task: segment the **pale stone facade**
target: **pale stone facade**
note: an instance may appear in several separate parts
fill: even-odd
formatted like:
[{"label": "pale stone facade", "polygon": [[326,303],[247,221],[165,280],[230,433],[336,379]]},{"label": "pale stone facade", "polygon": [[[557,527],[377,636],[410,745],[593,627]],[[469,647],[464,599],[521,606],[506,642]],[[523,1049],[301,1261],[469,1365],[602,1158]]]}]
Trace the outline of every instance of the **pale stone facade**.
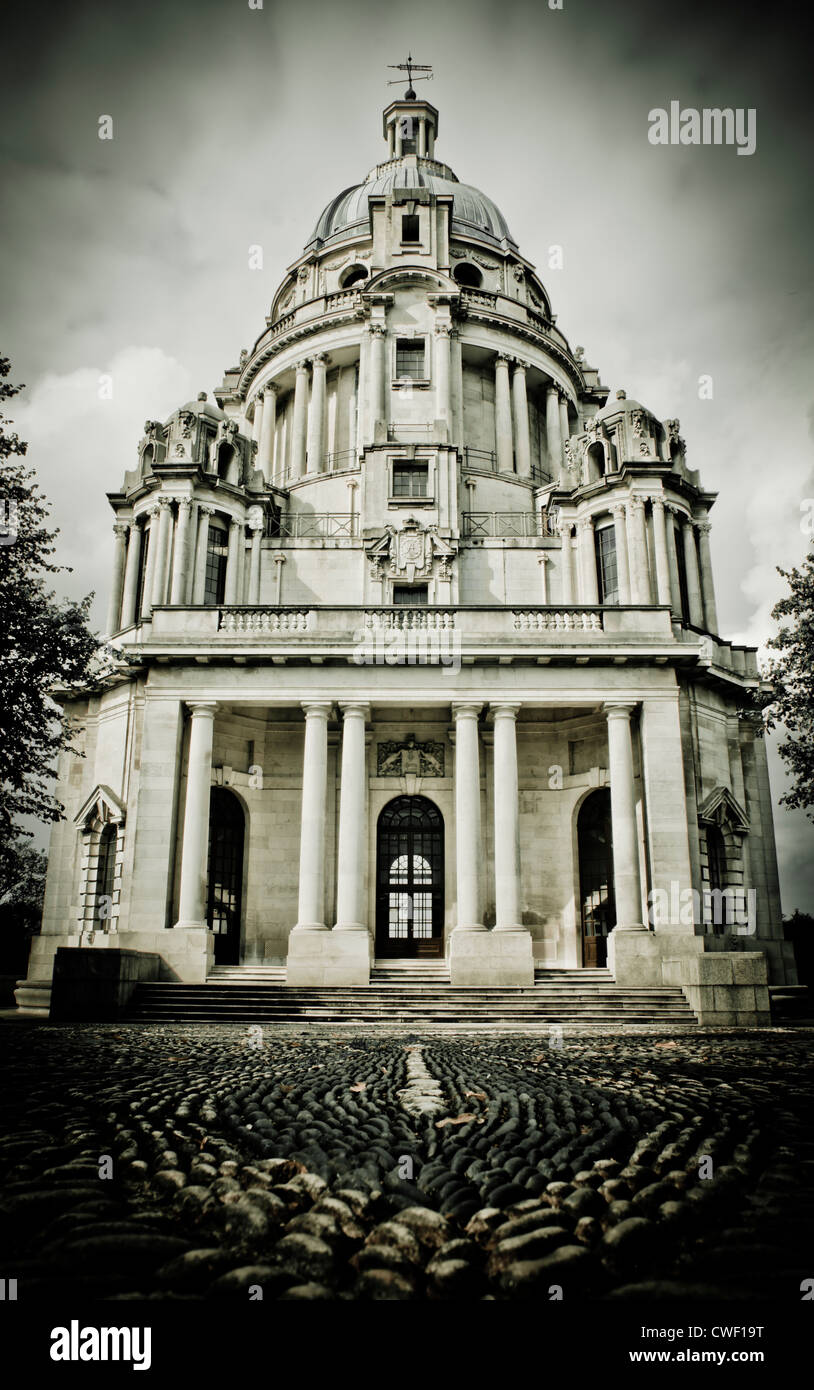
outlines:
[{"label": "pale stone facade", "polygon": [[[285,964],[292,984],[366,984],[376,954],[444,953],[453,983],[530,985],[535,966],[608,965],[621,983],[682,985],[701,1018],[726,1023],[766,1021],[769,983],[794,982],[793,957],[783,941],[765,747],[741,711],[758,679],[755,653],[718,636],[709,541],[711,495],[688,465],[679,425],[606,388],[556,326],[546,291],[492,203],[435,159],[438,113],[410,94],[383,113],[389,159],[329,204],[275,297],[264,331],[216,391],[145,427],[137,464],[110,499],[116,518],[108,630],[114,650],[93,691],[65,702],[82,728],[83,759],[63,757],[57,790],[67,817],[53,832],[43,928],[18,1003],[43,1008],[58,945],[120,946],[159,954],[165,977],[203,982],[214,961]],[[734,896],[741,924],[703,925],[712,888]]]}]

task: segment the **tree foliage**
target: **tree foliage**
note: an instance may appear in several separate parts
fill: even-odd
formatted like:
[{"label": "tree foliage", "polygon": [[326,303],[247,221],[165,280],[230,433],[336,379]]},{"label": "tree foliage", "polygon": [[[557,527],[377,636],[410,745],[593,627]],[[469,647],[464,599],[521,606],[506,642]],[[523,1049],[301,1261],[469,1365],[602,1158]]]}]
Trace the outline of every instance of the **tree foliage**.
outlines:
[{"label": "tree foliage", "polygon": [[814,552],[797,569],[777,571],[789,582],[790,593],[775,605],[771,615],[782,624],[766,645],[779,654],[771,659],[766,674],[772,688],[771,697],[766,706],[766,727],[770,731],[780,725],[786,736],[777,748],[792,778],[792,787],[780,800],[794,808],[805,809],[810,819],[814,820]]},{"label": "tree foliage", "polygon": [[79,687],[100,644],[87,625],[92,594],[80,602],[58,601],[48,585],[48,577],[70,569],[53,562],[57,532],[48,528],[50,506],[35,481],[35,473],[23,461],[28,446],[9,427],[4,405],[24,388],[9,383],[10,360],[0,355],[0,840],[5,885],[14,875],[15,841],[29,833],[17,823],[25,815],[50,823],[62,818],[63,808],[53,795],[50,786],[58,754],[71,746],[72,733],[50,693],[56,686]]}]

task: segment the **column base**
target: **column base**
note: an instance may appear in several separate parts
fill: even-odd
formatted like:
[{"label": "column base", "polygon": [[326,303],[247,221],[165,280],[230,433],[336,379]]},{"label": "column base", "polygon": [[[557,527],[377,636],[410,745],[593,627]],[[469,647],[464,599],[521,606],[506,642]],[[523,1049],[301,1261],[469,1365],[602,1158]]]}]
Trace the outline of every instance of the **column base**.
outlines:
[{"label": "column base", "polygon": [[349,986],[369,984],[371,960],[371,942],[367,930],[323,931],[292,931],[290,935],[286,969],[286,984],[298,986]]},{"label": "column base", "polygon": [[614,927],[608,938],[607,964],[617,984],[622,986],[640,987],[661,986],[663,982],[662,963],[662,944],[656,934],[641,926]]},{"label": "column base", "polygon": [[531,937],[528,931],[492,931],[456,928],[451,935],[449,960],[450,982],[453,986],[532,986],[534,982],[534,966]]}]

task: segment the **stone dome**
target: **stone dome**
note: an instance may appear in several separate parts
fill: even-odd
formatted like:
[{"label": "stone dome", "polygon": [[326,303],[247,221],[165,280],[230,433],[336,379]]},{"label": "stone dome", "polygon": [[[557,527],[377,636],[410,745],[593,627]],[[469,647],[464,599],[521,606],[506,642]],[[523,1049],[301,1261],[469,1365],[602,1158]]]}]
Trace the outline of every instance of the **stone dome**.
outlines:
[{"label": "stone dome", "polygon": [[368,197],[389,194],[398,189],[425,189],[435,195],[453,195],[452,235],[473,237],[496,246],[516,245],[503,215],[491,199],[474,187],[460,182],[449,167],[426,161],[399,159],[375,168],[364,182],[344,190],[329,203],[320,216],[306,247],[310,247],[316,242],[340,242],[363,233],[369,224]]},{"label": "stone dome", "polygon": [[648,416],[656,420],[658,419],[650,409],[635,399],[629,398],[624,390],[619,390],[614,395],[613,399],[609,399],[606,403],[597,413],[597,419],[621,413],[629,413],[633,411],[641,410]]},{"label": "stone dome", "polygon": [[180,410],[172,413],[178,414],[182,411],[189,412],[198,415],[202,415],[214,420],[220,420],[226,418],[224,412],[216,405],[209,401],[205,392],[201,392],[196,400],[187,402]]}]

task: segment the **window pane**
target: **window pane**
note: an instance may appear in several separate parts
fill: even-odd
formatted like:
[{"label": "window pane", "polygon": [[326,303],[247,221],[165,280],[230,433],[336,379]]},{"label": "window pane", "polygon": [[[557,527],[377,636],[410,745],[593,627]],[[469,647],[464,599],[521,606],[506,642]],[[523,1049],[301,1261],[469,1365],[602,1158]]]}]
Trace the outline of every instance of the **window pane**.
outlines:
[{"label": "window pane", "polygon": [[204,604],[220,604],[224,602],[227,555],[228,551],[226,531],[210,526],[208,543],[204,593]]},{"label": "window pane", "polygon": [[617,557],[616,552],[614,527],[610,526],[596,530],[595,543],[599,599],[602,604],[618,604],[619,599]]},{"label": "window pane", "polygon": [[396,378],[424,379],[425,375],[424,359],[425,355],[423,340],[416,341],[410,340],[397,340],[396,351]]},{"label": "window pane", "polygon": [[418,215],[412,215],[404,214],[402,217],[402,242],[408,242],[417,243],[419,240],[419,219]]},{"label": "window pane", "polygon": [[427,586],[394,585],[393,592],[393,604],[407,606],[428,605],[428,590]]},{"label": "window pane", "polygon": [[393,488],[392,495],[397,497],[424,498],[428,496],[428,465],[400,464],[393,464]]}]

